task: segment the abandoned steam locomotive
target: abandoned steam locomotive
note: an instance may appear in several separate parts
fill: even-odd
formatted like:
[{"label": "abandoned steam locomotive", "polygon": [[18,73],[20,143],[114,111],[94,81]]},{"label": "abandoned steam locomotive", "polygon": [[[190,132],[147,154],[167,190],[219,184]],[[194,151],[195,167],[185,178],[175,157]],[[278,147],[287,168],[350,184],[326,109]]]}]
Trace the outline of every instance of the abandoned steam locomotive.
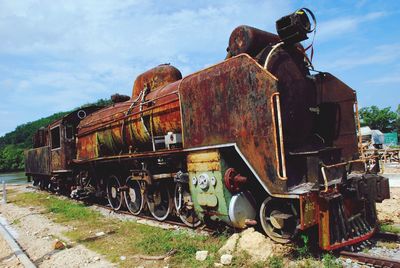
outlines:
[{"label": "abandoned steam locomotive", "polygon": [[132,214],[148,213],[161,222],[173,213],[189,226],[195,227],[201,224],[223,223],[239,229],[258,223],[268,236],[280,243],[290,242],[298,232],[314,227],[322,249],[332,250],[363,241],[372,236],[377,226],[375,203],[389,197],[388,180],[377,174],[378,166],[371,167],[359,152],[357,134],[358,122],[356,92],[330,73],[314,71],[310,61],[299,42],[305,40],[315,24],[314,16],[306,8],[277,20],[277,35],[247,26],[239,26],[231,33],[226,60],[183,78],[179,70],[169,65],[160,65],[138,76],[133,84],[132,97],[114,95],[112,106],[83,108],[69,114],[38,131],[34,138],[34,149],[26,151],[26,174],[42,187],[67,193],[73,197],[106,197],[111,207],[116,210],[126,207]]}]

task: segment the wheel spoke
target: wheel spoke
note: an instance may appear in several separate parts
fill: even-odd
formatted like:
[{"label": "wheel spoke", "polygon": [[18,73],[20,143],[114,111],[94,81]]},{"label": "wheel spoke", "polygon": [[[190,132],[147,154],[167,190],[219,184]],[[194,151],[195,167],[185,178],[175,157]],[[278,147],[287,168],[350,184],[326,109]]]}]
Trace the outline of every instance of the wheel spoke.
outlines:
[{"label": "wheel spoke", "polygon": [[122,202],[121,193],[119,189],[121,187],[120,183],[118,179],[115,175],[111,175],[108,179],[106,189],[107,193],[107,197],[110,205],[114,210],[118,210],[121,208]]},{"label": "wheel spoke", "polygon": [[293,212],[290,204],[286,201],[282,201],[276,198],[268,197],[262,204],[260,208],[260,216],[261,224],[266,234],[272,239],[280,243],[287,243],[291,241],[295,235],[297,231],[296,227],[298,219]]},{"label": "wheel spoke", "polygon": [[180,184],[178,183],[175,188],[174,201],[176,210],[178,214],[178,215],[182,221],[184,223],[188,226],[193,228],[199,226],[201,223],[200,219],[197,216],[195,211],[193,207],[188,208],[188,204],[185,202],[185,198],[187,201],[189,198],[190,202],[192,202],[190,192],[188,188],[188,185],[184,184]]},{"label": "wheel spoke", "polygon": [[126,183],[126,184],[129,188],[129,190],[124,192],[124,197],[126,205],[129,211],[134,215],[139,215],[142,210],[144,206],[144,199],[141,192],[140,182],[131,180],[131,177],[128,177]]},{"label": "wheel spoke", "polygon": [[153,185],[151,190],[150,188],[148,192],[147,193],[147,201],[150,212],[153,216],[155,218],[160,221],[161,221],[165,220],[168,216],[170,212],[170,195],[167,187],[165,187],[158,185]]}]

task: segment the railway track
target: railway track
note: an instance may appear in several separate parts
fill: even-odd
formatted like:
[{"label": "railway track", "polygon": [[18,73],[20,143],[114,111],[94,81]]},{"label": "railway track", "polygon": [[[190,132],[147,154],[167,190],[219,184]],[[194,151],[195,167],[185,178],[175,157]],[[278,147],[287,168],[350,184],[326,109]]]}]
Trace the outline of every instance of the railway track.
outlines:
[{"label": "railway track", "polygon": [[[113,212],[117,214],[125,215],[129,216],[133,218],[138,218],[142,219],[149,220],[155,223],[159,223],[174,226],[178,226],[186,229],[193,230],[199,229],[208,233],[212,233],[216,231],[216,230],[206,227],[204,225],[200,227],[192,228],[178,221],[170,220],[158,221],[152,217],[151,216],[143,215],[132,215],[129,211],[121,210],[115,210],[108,206],[94,203],[82,202],[88,205],[108,210]],[[80,202],[82,201],[77,201]]]},{"label": "railway track", "polygon": [[384,232],[378,232],[375,237],[378,239],[389,241],[396,242],[400,242],[400,236],[399,234]]},{"label": "railway track", "polygon": [[[339,255],[345,258],[349,258],[356,261],[360,263],[371,265],[375,267],[390,268],[400,268],[400,260],[395,260],[390,258],[371,255],[372,254],[366,254],[361,252],[339,251]],[[400,242],[400,237],[398,234],[385,232],[377,232],[374,237],[375,239],[393,242]]]},{"label": "railway track", "polygon": [[[143,215],[134,215],[129,212],[130,211],[122,210],[115,210],[108,205],[104,205],[96,203],[91,201],[86,200],[82,200],[70,199],[68,200],[72,200],[78,203],[84,204],[90,206],[101,208],[117,214],[126,215],[133,218],[134,219],[142,219],[151,221],[157,224],[163,224],[167,225],[176,226],[190,230],[196,230],[198,229],[207,233],[211,234],[219,231],[208,227],[205,226],[205,225],[194,228],[192,228],[181,222],[172,220],[171,219],[167,219],[163,221],[159,221],[152,217],[153,216]],[[39,191],[44,191],[38,187],[30,185],[29,188]],[[46,192],[52,195],[57,196],[63,196],[50,191],[45,191]]]},{"label": "railway track", "polygon": [[[345,258],[349,258],[363,264],[371,265],[375,267],[386,268],[400,268],[400,260],[394,260],[389,258],[376,256],[359,252],[341,251],[340,250],[339,255]],[[93,203],[89,205],[91,205],[109,210],[114,212],[118,214],[122,214],[140,218],[160,223],[150,216],[142,215],[138,216],[134,216],[127,211],[121,210],[115,211],[110,207]],[[400,237],[398,234],[383,232],[379,232],[373,237],[376,239],[383,240],[387,241],[400,242]],[[185,228],[193,230],[193,229],[182,223],[170,220],[167,220],[162,222],[163,223],[175,226],[179,226]],[[201,230],[211,233],[216,231],[206,227]]]},{"label": "railway track", "polygon": [[[155,223],[166,225],[177,226],[190,230],[200,230],[210,234],[216,232],[216,230],[203,226],[204,227],[191,228],[183,223],[169,219],[165,220],[161,222],[148,215],[132,215],[129,211],[121,210],[115,210],[109,206],[96,203],[86,200],[82,201],[78,200],[73,200],[76,202],[95,207],[107,210],[114,213],[128,216],[134,219],[142,219],[151,221]],[[371,265],[375,267],[388,268],[400,268],[400,260],[395,260],[385,257],[376,256],[359,252],[352,252],[344,250],[339,252],[339,256],[345,258],[349,258],[360,263]],[[400,235],[392,233],[384,232],[377,232],[373,238],[380,240],[390,241],[395,242],[400,242]],[[33,187],[31,186],[33,189],[41,191],[39,188]],[[55,193],[47,192],[53,195],[57,195]]]},{"label": "railway track", "polygon": [[338,254],[343,257],[345,258],[349,258],[358,262],[370,265],[373,265],[374,267],[391,268],[400,268],[400,261],[384,257],[375,256],[363,253],[358,253],[346,251],[342,251]]}]

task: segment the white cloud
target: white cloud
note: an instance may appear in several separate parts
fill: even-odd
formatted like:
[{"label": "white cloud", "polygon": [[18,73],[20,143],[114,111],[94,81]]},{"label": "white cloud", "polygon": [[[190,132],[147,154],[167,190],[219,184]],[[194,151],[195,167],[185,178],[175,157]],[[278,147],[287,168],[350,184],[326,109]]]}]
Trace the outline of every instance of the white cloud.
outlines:
[{"label": "white cloud", "polygon": [[337,59],[327,62],[323,65],[325,69],[337,69],[346,70],[368,65],[385,65],[389,63],[393,63],[397,62],[400,58],[400,43],[398,44],[382,45],[366,50],[344,49],[345,53],[335,53],[338,55]]},{"label": "white cloud", "polygon": [[170,63],[178,67],[185,75],[200,69],[205,65],[223,60],[230,32],[238,25],[246,24],[273,31],[275,20],[293,10],[291,1],[249,1],[239,0],[228,2],[210,0],[199,2],[178,1],[174,3],[138,0],[126,1],[68,1],[60,2],[47,0],[43,1],[0,1],[0,91],[3,96],[1,110],[11,110],[12,120],[1,119],[0,135],[12,130],[16,125],[62,110],[71,109],[84,103],[109,96],[115,92],[129,94],[135,77],[140,73],[161,63]]},{"label": "white cloud", "polygon": [[366,14],[362,16],[352,16],[340,17],[327,21],[323,21],[317,25],[317,40],[323,42],[335,38],[339,36],[343,36],[343,34],[350,33],[355,31],[365,22],[376,20],[385,16],[386,16],[386,12],[372,12]]},{"label": "white cloud", "polygon": [[365,82],[369,84],[380,85],[395,84],[399,84],[400,82],[400,72],[396,72],[398,73],[391,73],[384,76],[373,79],[368,80]]}]

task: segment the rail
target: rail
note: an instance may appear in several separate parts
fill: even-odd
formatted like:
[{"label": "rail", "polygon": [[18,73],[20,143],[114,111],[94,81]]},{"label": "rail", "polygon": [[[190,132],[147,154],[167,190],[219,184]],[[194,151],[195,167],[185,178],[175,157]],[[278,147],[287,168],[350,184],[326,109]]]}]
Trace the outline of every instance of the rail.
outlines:
[{"label": "rail", "polygon": [[371,255],[363,253],[356,253],[345,251],[341,251],[339,254],[343,257],[349,258],[366,264],[372,265],[376,267],[383,267],[400,268],[400,261],[391,258],[381,257]]},{"label": "rail", "polygon": [[356,115],[357,126],[358,132],[358,141],[359,145],[358,145],[360,152],[361,157],[364,157],[364,155],[362,143],[361,129],[359,115],[358,103],[356,100],[354,103]]}]

